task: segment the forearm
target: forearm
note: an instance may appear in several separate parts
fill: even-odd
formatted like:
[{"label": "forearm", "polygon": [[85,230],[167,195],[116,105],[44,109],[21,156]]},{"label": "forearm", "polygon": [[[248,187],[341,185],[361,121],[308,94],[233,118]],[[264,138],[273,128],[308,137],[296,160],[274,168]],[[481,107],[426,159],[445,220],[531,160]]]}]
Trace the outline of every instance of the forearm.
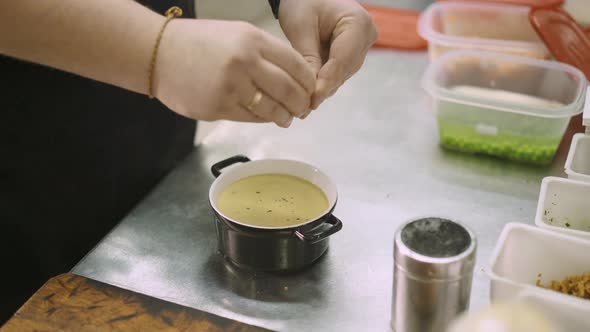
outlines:
[{"label": "forearm", "polygon": [[141,93],[147,93],[148,87],[147,80],[150,60],[156,37],[165,18],[130,0],[19,0],[17,1],[0,1],[0,53],[17,58],[49,66]]}]

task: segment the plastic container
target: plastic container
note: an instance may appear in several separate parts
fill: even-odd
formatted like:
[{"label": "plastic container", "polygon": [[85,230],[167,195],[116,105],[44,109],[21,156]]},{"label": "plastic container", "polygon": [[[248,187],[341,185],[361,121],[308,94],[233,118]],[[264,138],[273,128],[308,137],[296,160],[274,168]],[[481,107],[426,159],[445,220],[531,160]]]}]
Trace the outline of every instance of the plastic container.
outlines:
[{"label": "plastic container", "polygon": [[[539,227],[566,234],[590,239],[590,183],[579,181],[555,177],[545,177],[542,182],[539,200],[536,213],[535,224]],[[588,265],[590,271],[590,262]]]},{"label": "plastic container", "polygon": [[[473,2],[484,2],[499,3],[528,6],[535,8],[553,7],[560,6],[564,3],[565,0],[436,0],[440,2],[445,1],[450,1]],[[586,1],[582,0],[580,1]]]},{"label": "plastic container", "polygon": [[557,327],[558,323],[546,317],[544,310],[537,309],[536,305],[527,301],[517,300],[491,304],[482,309],[465,313],[450,325],[446,332],[522,332],[526,331],[545,332],[567,332]]},{"label": "plastic container", "polygon": [[565,167],[565,171],[569,178],[575,180],[590,182],[590,136],[583,134],[576,134],[573,138],[566,162]]},{"label": "plastic container", "polygon": [[[432,107],[436,113],[441,144],[444,148],[470,153],[485,154],[517,161],[538,164],[547,164],[552,161],[572,116],[581,113],[583,105],[587,82],[582,73],[574,67],[561,63],[495,53],[472,51],[456,51],[445,55],[430,64],[422,79],[422,85],[432,98]],[[485,89],[489,92],[504,93],[501,97],[470,93],[460,89],[465,87]],[[551,102],[550,106],[540,103],[538,99]],[[520,98],[512,98],[513,94],[518,94]]]},{"label": "plastic container", "polygon": [[418,23],[418,33],[429,42],[429,53],[432,61],[447,51],[462,49],[480,50],[507,53],[535,58],[550,58],[550,53],[539,38],[529,22],[528,14],[531,7],[505,4],[469,2],[441,2],[430,5],[421,16]]},{"label": "plastic container", "polygon": [[549,296],[543,293],[527,291],[519,293],[516,302],[525,304],[533,309],[540,314],[546,319],[552,322],[561,332],[580,331],[587,331],[590,327],[590,306],[584,305],[577,305],[577,302],[560,297]]},{"label": "plastic container", "polygon": [[508,223],[501,234],[492,255],[490,267],[487,272],[491,280],[490,294],[492,302],[509,301],[515,299],[522,292],[530,292],[557,301],[566,302],[586,312],[590,311],[590,301],[536,286],[538,279],[543,284],[547,284],[552,280],[561,280],[572,275],[579,275],[590,272],[590,266],[587,253],[590,252],[590,241],[543,229],[530,225],[515,223]]}]

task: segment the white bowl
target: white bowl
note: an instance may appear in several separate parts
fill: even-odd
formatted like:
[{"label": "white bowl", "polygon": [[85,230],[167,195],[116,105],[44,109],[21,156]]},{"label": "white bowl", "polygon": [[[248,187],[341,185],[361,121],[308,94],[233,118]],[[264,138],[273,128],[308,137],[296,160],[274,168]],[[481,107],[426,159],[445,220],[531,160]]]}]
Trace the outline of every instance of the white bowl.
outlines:
[{"label": "white bowl", "polygon": [[535,224],[542,228],[566,234],[590,239],[590,182],[586,182],[556,177],[545,177],[542,182],[535,220]]},{"label": "white bowl", "polygon": [[539,228],[531,225],[516,223],[508,223],[501,234],[492,255],[491,265],[487,272],[491,280],[491,288],[490,295],[492,302],[507,301],[515,299],[521,292],[525,291],[535,294],[540,294],[546,298],[551,298],[557,301],[565,301],[590,313],[590,301],[536,286],[538,278],[545,285],[554,280],[558,281],[572,275],[579,275],[590,272],[590,261],[587,256],[590,251],[590,241]]},{"label": "white bowl", "polygon": [[262,229],[281,229],[285,226],[270,227],[254,226],[242,223],[241,221],[232,219],[220,212],[217,206],[217,202],[220,195],[226,187],[239,180],[250,176],[264,174],[284,174],[291,175],[306,180],[320,188],[325,194],[328,200],[328,208],[316,219],[303,222],[300,224],[289,226],[289,228],[294,228],[313,223],[330,213],[334,208],[337,202],[337,187],[330,177],[317,168],[309,164],[294,160],[280,159],[267,159],[251,161],[246,156],[234,156],[216,164],[212,168],[213,173],[217,177],[210,187],[209,196],[210,205],[220,216],[236,224],[249,227],[254,227]]}]

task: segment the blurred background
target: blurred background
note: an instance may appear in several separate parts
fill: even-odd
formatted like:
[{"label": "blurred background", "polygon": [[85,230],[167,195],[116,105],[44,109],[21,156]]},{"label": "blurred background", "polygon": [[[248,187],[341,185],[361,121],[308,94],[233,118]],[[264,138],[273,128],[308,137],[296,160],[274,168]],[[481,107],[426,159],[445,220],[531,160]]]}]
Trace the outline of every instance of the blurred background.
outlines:
[{"label": "blurred background", "polygon": [[[287,41],[279,26],[278,21],[274,19],[267,0],[196,0],[197,15],[201,19],[209,19],[240,20],[249,22],[269,32],[274,35]],[[375,5],[388,6],[396,8],[409,9],[422,11],[436,0],[363,0],[358,2]],[[577,21],[583,25],[590,25],[590,0],[566,0],[564,7]],[[200,121],[198,125],[197,133],[195,139],[195,144],[198,145],[210,132],[219,122],[211,123]]]},{"label": "blurred background", "polygon": [[[265,30],[282,39],[286,40],[278,23],[273,17],[267,0],[196,0],[197,15],[201,19],[241,20],[249,22]],[[435,0],[367,0],[369,1],[358,1],[364,3],[410,9],[422,10]],[[195,139],[195,144],[199,144],[211,131],[219,122],[212,123],[208,122],[200,121],[198,125],[197,133]]]}]

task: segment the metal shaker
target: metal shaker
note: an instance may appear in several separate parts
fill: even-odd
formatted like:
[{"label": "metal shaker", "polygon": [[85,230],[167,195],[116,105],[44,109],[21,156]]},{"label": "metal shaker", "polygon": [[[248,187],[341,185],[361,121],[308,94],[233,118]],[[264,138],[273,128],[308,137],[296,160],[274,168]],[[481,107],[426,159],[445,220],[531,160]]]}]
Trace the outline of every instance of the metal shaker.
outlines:
[{"label": "metal shaker", "polygon": [[476,256],[476,240],[474,233],[461,224],[445,219],[432,217],[413,220],[401,226],[395,234],[394,247],[394,271],[391,327],[396,332],[444,332],[451,321],[469,307],[472,279]]}]

